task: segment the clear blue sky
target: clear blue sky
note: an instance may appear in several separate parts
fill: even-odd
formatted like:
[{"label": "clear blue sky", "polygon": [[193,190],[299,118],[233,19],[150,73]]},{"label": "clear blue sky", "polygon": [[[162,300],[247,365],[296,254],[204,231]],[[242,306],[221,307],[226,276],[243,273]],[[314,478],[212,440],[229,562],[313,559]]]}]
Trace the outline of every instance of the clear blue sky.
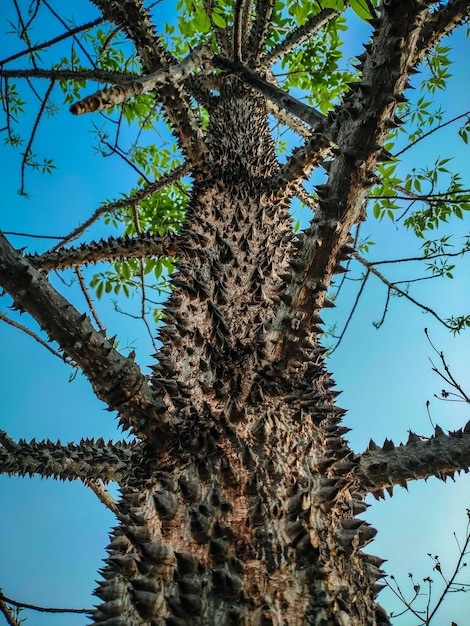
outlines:
[{"label": "clear blue sky", "polygon": [[[409,428],[425,435],[432,434],[424,403],[430,398],[433,419],[446,429],[460,428],[469,418],[468,407],[433,399],[443,386],[431,371],[428,356],[434,356],[422,330],[427,326],[435,344],[443,349],[458,379],[465,385],[468,379],[469,332],[456,338],[408,302],[394,298],[384,325],[378,332],[371,323],[381,317],[386,288],[370,280],[345,339],[329,361],[341,394],[339,404],[349,410],[344,422],[354,430],[348,436],[354,451],[363,451],[371,437],[381,443],[385,437],[404,442]],[[113,517],[82,484],[0,477],[0,585],[6,594],[23,601],[49,606],[91,607],[90,593],[100,567]],[[3,196],[0,220],[1,230],[64,235],[89,216],[104,198],[117,198],[135,183],[135,176],[120,159],[102,159],[92,148],[91,124],[100,118],[74,118],[63,106],[56,117],[47,119],[37,134],[37,152],[56,158],[59,168],[52,177],[29,173],[26,181],[30,199],[18,197],[20,156],[3,147],[1,177]],[[70,369],[29,338],[4,324],[0,325],[0,426],[14,438],[78,441],[83,437],[120,438],[114,419],[95,398],[88,383],[80,374],[69,383]],[[365,517],[380,530],[368,551],[388,559],[387,571],[396,575],[406,588],[408,572],[438,579],[427,553],[439,554],[449,568],[455,563],[454,531],[463,538],[470,501],[470,482],[466,474],[453,484],[432,479],[426,484],[410,484],[409,493],[399,488],[392,499],[372,503]],[[415,293],[417,298],[436,308],[444,316],[469,312],[470,276],[468,262],[462,263],[454,281],[421,282]],[[362,229],[377,245],[370,258],[395,258],[416,252],[416,240],[391,223],[369,220]],[[432,164],[436,156],[453,156],[470,187],[468,148],[442,131],[409,153],[410,163],[418,167]],[[445,107],[450,117],[463,112],[469,100],[468,44],[462,31],[456,38],[454,76]],[[151,348],[143,330],[104,302],[99,304],[100,314],[120,337],[122,346],[137,345],[141,366],[151,364]],[[449,625],[451,618],[461,626],[470,612],[470,596],[455,594],[444,606],[435,623]],[[54,616],[28,613],[27,625],[77,626],[86,623],[84,616]],[[95,16],[94,8],[84,1],[74,13],[79,23]],[[327,319],[343,320],[349,311],[347,297]],[[380,599],[388,610],[400,608],[384,590]],[[353,30],[348,54],[359,53],[358,32]],[[15,245],[36,245],[30,240],[13,237]],[[468,233],[468,221],[457,225],[460,235]],[[391,280],[401,276],[401,268],[388,270]],[[84,311],[83,297],[76,294],[73,302]],[[402,619],[395,623],[410,626],[416,624],[416,619]],[[7,40],[0,39],[0,54],[3,58]],[[104,234],[107,230],[99,224],[93,236]],[[50,24],[50,35],[59,32]],[[24,125],[33,123],[29,115]],[[38,249],[51,245],[45,242]]]}]

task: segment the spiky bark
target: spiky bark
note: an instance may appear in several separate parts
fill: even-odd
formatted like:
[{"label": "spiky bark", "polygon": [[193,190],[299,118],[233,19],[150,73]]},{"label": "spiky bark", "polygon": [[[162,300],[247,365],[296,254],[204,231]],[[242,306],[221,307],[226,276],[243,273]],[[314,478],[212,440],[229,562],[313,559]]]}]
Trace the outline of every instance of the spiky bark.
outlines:
[{"label": "spiky bark", "polygon": [[[177,244],[172,237],[106,243],[40,257],[24,258],[0,237],[0,283],[13,296],[16,307],[31,313],[91,380],[96,392],[140,440],[124,475],[118,450],[97,445],[97,458],[82,443],[69,466],[56,468],[64,451],[49,445],[28,448],[3,440],[2,472],[55,474],[62,478],[116,479],[121,485],[121,498],[117,505],[117,520],[96,594],[102,601],[94,613],[94,623],[104,626],[300,625],[375,626],[389,623],[384,610],[375,603],[381,560],[362,551],[376,531],[357,516],[365,510],[364,496],[377,486],[409,479],[411,470],[403,453],[401,475],[385,450],[355,456],[343,437],[347,429],[340,425],[344,410],[335,405],[334,381],[326,370],[318,337],[326,289],[349,251],[350,230],[360,217],[362,203],[376,164],[388,156],[381,149],[410,71],[434,37],[426,36],[431,18],[425,2],[385,2],[371,42],[362,58],[362,79],[328,119],[298,107],[294,99],[277,99],[277,90],[255,73],[279,54],[279,46],[263,60],[262,52],[274,3],[259,1],[251,22],[245,18],[252,3],[238,2],[232,59],[215,58],[214,66],[230,69],[217,77],[220,93],[205,96],[210,125],[204,132],[197,124],[181,81],[197,88],[197,79],[175,69],[172,80],[163,80],[159,95],[186,158],[194,181],[186,220]],[[161,344],[150,381],[81,315],[52,289],[41,270],[104,259],[170,253],[180,257],[160,336]],[[106,17],[122,28],[135,43],[145,71],[165,77],[177,62],[162,48],[140,0],[94,0]],[[270,136],[265,96],[313,126],[311,138],[281,168]],[[302,238],[293,237],[288,207],[296,185],[326,156],[331,156],[328,183],[318,188],[319,206],[311,225]],[[461,2],[453,2],[441,33],[469,9]],[[314,21],[285,44],[287,48],[316,29]],[[440,470],[425,458],[419,475],[427,476]],[[374,456],[389,469],[382,475],[373,469]],[[468,465],[466,452],[459,465]]]}]

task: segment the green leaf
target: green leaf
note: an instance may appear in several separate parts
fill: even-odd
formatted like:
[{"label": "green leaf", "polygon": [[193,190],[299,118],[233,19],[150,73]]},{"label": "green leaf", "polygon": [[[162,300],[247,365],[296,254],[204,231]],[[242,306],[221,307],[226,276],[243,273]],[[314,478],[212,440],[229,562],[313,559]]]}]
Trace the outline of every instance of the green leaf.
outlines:
[{"label": "green leaf", "polygon": [[352,9],[360,19],[367,22],[369,20],[373,17],[369,9],[368,4],[365,0],[350,0],[350,6]]},{"label": "green leaf", "polygon": [[214,10],[212,13],[212,20],[215,26],[216,26],[222,29],[225,29],[227,25],[225,20],[223,16],[219,13]]}]

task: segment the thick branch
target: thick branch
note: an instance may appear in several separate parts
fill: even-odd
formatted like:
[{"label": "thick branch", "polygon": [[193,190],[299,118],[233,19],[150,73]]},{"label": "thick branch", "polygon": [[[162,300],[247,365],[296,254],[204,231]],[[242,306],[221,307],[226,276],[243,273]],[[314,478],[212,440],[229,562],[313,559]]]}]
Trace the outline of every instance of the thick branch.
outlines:
[{"label": "thick branch", "polygon": [[[141,60],[144,74],[150,74],[159,70],[165,66],[177,63],[176,59],[162,46],[150,17],[149,11],[145,8],[142,0],[123,0],[119,2],[112,0],[92,0],[97,7],[102,11],[104,17],[115,24],[134,42],[137,53]],[[180,86],[170,84],[159,90],[159,94],[167,116],[172,126],[174,134],[187,158],[193,163],[199,163],[206,152],[202,131],[191,107],[189,99],[185,94]]]},{"label": "thick branch", "polygon": [[158,432],[162,427],[162,418],[158,416],[167,409],[161,398],[152,395],[148,382],[132,359],[124,357],[113,346],[113,341],[96,331],[87,316],[83,315],[52,287],[44,276],[38,271],[13,248],[0,232],[0,284],[13,299],[16,308],[30,313],[52,340],[56,341],[68,356],[72,358],[90,380],[96,395],[108,405],[109,409],[119,411],[121,424],[145,437]]},{"label": "thick branch", "polygon": [[468,0],[452,0],[437,11],[428,14],[428,18],[424,23],[421,29],[419,39],[419,44],[413,64],[416,65],[419,61],[423,54],[438,44],[441,39],[451,33],[454,29],[470,17],[470,5]]},{"label": "thick branch", "polygon": [[242,64],[233,62],[220,56],[215,56],[214,61],[215,65],[222,69],[228,69],[241,78],[246,83],[261,93],[279,107],[313,127],[317,126],[321,122],[325,119],[325,116],[315,109],[302,103],[302,102],[268,81],[252,70]]},{"label": "thick branch", "polygon": [[256,13],[254,22],[252,26],[247,51],[250,53],[248,59],[250,67],[256,67],[263,50],[271,23],[271,19],[275,4],[275,0],[258,0],[256,7]]},{"label": "thick branch", "polygon": [[27,260],[37,269],[49,271],[58,270],[106,261],[113,261],[122,259],[156,257],[178,257],[178,236],[171,234],[166,235],[162,237],[144,234],[137,237],[129,238],[111,238],[88,244],[83,244],[77,247],[68,249],[61,248],[39,255],[26,255]]},{"label": "thick branch", "polygon": [[148,75],[135,78],[131,81],[102,89],[74,104],[70,107],[70,111],[76,115],[108,109],[120,104],[133,97],[161,89],[170,85],[181,85],[196,68],[202,69],[213,56],[209,46],[202,46],[194,49],[180,64],[171,64]]},{"label": "thick branch", "polygon": [[120,442],[114,443],[110,441],[106,443],[102,440],[84,439],[78,444],[72,444],[63,445],[59,442],[55,443],[48,440],[40,442],[34,440],[27,442],[22,439],[16,442],[9,438],[5,432],[0,431],[0,473],[11,475],[26,476],[38,475],[44,478],[51,477],[62,480],[102,481],[106,483],[112,481],[119,482],[125,478],[135,454],[140,453],[139,444],[135,443]]},{"label": "thick branch", "polygon": [[350,229],[363,218],[363,205],[378,163],[392,158],[383,148],[398,102],[403,100],[402,93],[407,86],[407,70],[416,58],[419,41],[416,25],[424,22],[429,10],[425,5],[413,2],[398,1],[384,5],[381,19],[376,21],[376,28],[371,42],[360,57],[362,74],[361,80],[350,85],[350,90],[341,105],[316,127],[311,139],[289,159],[279,175],[288,192],[297,178],[307,177],[313,161],[321,159],[329,148],[329,140],[337,144],[328,167],[328,181],[316,188],[319,205],[311,224],[302,237],[296,258],[292,259],[290,276],[285,277],[287,286],[280,296],[283,303],[265,341],[271,345],[272,361],[291,359],[295,360],[297,352],[310,344],[309,333],[318,330],[318,312],[325,301],[325,295],[334,275],[346,271],[339,263],[349,256]]},{"label": "thick branch", "polygon": [[362,487],[379,498],[383,496],[383,489],[387,489],[390,493],[396,484],[405,487],[408,481],[427,478],[434,476],[444,480],[448,477],[453,477],[454,473],[462,471],[467,472],[470,466],[470,421],[464,428],[446,435],[440,426],[436,426],[435,433],[431,438],[423,438],[411,432],[407,443],[396,446],[389,440],[385,440],[383,447],[379,447],[372,440],[367,450],[357,456],[359,463],[357,476],[362,483]]}]

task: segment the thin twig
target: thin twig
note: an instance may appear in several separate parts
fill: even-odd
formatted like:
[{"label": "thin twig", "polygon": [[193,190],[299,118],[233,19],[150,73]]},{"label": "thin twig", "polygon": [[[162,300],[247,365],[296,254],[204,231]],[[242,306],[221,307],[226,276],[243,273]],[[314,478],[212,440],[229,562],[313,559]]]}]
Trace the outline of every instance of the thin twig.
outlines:
[{"label": "thin twig", "polygon": [[373,274],[379,278],[385,285],[423,310],[429,313],[433,316],[449,330],[455,330],[454,327],[449,324],[444,320],[431,308],[421,303],[411,296],[405,291],[396,286],[396,284],[391,282],[375,269],[372,264],[355,252],[351,254]]},{"label": "thin twig", "polygon": [[86,300],[91,313],[99,329],[105,332],[107,330],[101,322],[97,314],[95,307],[88,290],[80,267],[75,267],[75,273],[77,277],[83,294]]},{"label": "thin twig", "polygon": [[424,139],[428,137],[435,132],[449,125],[458,120],[470,115],[470,111],[468,111],[455,117],[442,124],[439,125],[425,133],[396,153],[394,155],[395,159]]},{"label": "thin twig", "polygon": [[55,350],[45,341],[31,330],[19,323],[14,321],[9,318],[2,312],[0,312],[0,320],[5,322],[10,325],[25,333],[34,339],[53,354],[55,356],[63,360],[62,356],[59,352]]},{"label": "thin twig", "polygon": [[42,235],[12,231],[4,231],[2,232],[6,235],[13,236],[19,236],[32,238],[47,239],[63,239],[63,236]]},{"label": "thin twig", "polygon": [[365,287],[366,282],[370,273],[368,269],[365,275],[360,288],[356,296],[356,298],[345,324],[336,344],[333,349],[328,352],[331,356],[339,346],[345,334],[357,307],[361,296]]},{"label": "thin twig", "polygon": [[[69,27],[65,20],[56,12],[46,0],[40,0],[47,8],[51,13],[67,31]],[[73,39],[78,45],[88,60],[91,65],[94,66],[95,62],[85,47],[79,39],[74,36]]]},{"label": "thin twig", "polygon": [[74,28],[65,33],[40,44],[38,44],[4,59],[0,60],[0,67],[8,63],[28,54],[31,54],[39,50],[44,49],[86,30],[90,29],[104,22],[106,20],[102,17],[85,24]]},{"label": "thin twig", "polygon": [[93,613],[92,609],[86,609],[84,608],[80,609],[60,608],[44,607],[28,603],[20,602],[12,599],[8,597],[0,591],[0,600],[17,607],[22,608],[33,610],[40,612],[55,613],[77,613],[75,614]]},{"label": "thin twig", "polygon": [[21,184],[20,193],[24,195],[25,169],[30,153],[31,149],[39,124],[41,118],[46,108],[49,97],[53,89],[55,84],[55,80],[52,80],[46,92],[32,130],[28,144],[24,152],[21,167]]}]

